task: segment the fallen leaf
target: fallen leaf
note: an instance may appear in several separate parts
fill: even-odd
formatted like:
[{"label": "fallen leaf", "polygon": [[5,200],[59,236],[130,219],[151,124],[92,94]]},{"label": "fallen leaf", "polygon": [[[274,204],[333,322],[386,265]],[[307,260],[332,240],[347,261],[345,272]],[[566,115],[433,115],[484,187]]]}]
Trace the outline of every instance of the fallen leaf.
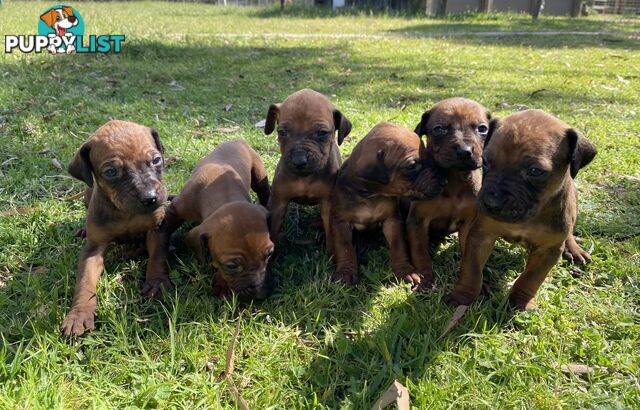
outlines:
[{"label": "fallen leaf", "polygon": [[214,370],[215,367],[218,361],[218,358],[214,357],[206,356],[205,361],[205,367],[210,371]]},{"label": "fallen leaf", "polygon": [[224,111],[228,112],[229,111],[230,111],[233,106],[233,104],[226,104],[224,107]]},{"label": "fallen leaf", "polygon": [[67,197],[66,196],[65,200],[70,201],[74,201],[78,199],[83,198],[85,194],[85,192],[83,191]]},{"label": "fallen leaf", "polygon": [[213,130],[214,132],[223,133],[232,133],[240,130],[240,127],[238,126],[234,126],[230,127],[220,127],[216,128]]},{"label": "fallen leaf", "polygon": [[231,376],[234,370],[234,356],[235,344],[239,335],[240,329],[241,315],[237,321],[235,331],[233,335],[226,355],[225,378],[226,379],[235,402],[240,408],[244,410],[248,410],[248,403],[242,398],[236,385]]},{"label": "fallen leaf", "polygon": [[583,364],[570,363],[572,364],[561,365],[560,369],[564,373],[570,373],[580,375],[585,375],[597,369]]},{"label": "fallen leaf", "polygon": [[446,328],[444,330],[441,334],[438,339],[440,339],[452,330],[464,315],[470,306],[467,305],[459,305],[456,309],[452,317],[447,324]]},{"label": "fallen leaf", "polygon": [[371,410],[380,410],[386,407],[395,402],[398,410],[408,410],[410,407],[410,400],[408,390],[401,383],[396,380],[395,379],[391,386],[387,389],[373,406]]},{"label": "fallen leaf", "polygon": [[259,121],[255,124],[256,129],[257,128],[264,128],[266,124],[266,120],[264,119]]},{"label": "fallen leaf", "polygon": [[64,169],[60,162],[55,158],[54,157],[51,161],[51,162],[54,166],[55,167],[60,170],[64,170]]},{"label": "fallen leaf", "polygon": [[18,157],[11,157],[9,158],[1,163],[0,162],[0,167],[2,167],[8,164],[13,161],[18,159]]},{"label": "fallen leaf", "polygon": [[607,90],[613,91],[614,90],[619,90],[616,87],[610,86],[603,84],[602,83],[601,87]]},{"label": "fallen leaf", "polygon": [[10,209],[0,212],[0,216],[4,217],[8,217],[25,214],[30,212],[34,210],[36,208],[30,207],[20,207],[16,208]]},{"label": "fallen leaf", "polygon": [[181,86],[183,85],[178,84],[176,80],[172,80],[170,84],[169,82],[169,86],[172,90],[176,91],[180,91],[185,90],[185,87]]}]

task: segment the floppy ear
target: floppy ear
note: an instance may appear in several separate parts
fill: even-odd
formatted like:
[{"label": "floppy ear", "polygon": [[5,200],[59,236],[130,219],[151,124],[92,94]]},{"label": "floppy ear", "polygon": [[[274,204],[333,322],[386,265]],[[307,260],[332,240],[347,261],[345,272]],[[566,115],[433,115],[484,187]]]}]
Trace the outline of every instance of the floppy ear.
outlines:
[{"label": "floppy ear", "polygon": [[419,137],[421,137],[427,135],[427,123],[429,118],[430,112],[431,111],[425,111],[422,115],[421,120],[416,127],[414,131]]},{"label": "floppy ear", "polygon": [[67,15],[68,16],[74,16],[72,7],[63,7],[62,9]]},{"label": "floppy ear", "polygon": [[90,187],[93,187],[93,177],[92,173],[93,169],[89,158],[90,148],[90,142],[83,144],[72,160],[68,168],[68,172],[75,178],[84,182]]},{"label": "floppy ear", "polygon": [[496,117],[495,119],[490,119],[488,132],[484,142],[484,146],[485,148],[488,144],[499,123],[499,121]]},{"label": "floppy ear", "polygon": [[594,146],[576,130],[572,128],[566,130],[565,134],[568,139],[570,156],[570,173],[572,178],[575,178],[579,170],[589,164],[594,158],[597,152]]},{"label": "floppy ear", "polygon": [[333,117],[334,115],[334,121],[335,127],[338,131],[338,145],[341,145],[345,137],[348,136],[351,131],[352,127],[352,123],[348,119],[347,117],[342,114],[339,110],[334,110]]},{"label": "floppy ear", "polygon": [[376,152],[376,161],[372,164],[361,170],[356,173],[357,176],[365,180],[379,184],[386,185],[390,182],[390,178],[389,171],[384,163],[384,153],[381,149]]},{"label": "floppy ear", "polygon": [[48,26],[52,28],[55,21],[56,11],[52,9],[52,10],[49,11],[45,13],[40,16],[41,20]]},{"label": "floppy ear", "polygon": [[280,104],[271,104],[268,111],[265,123],[264,132],[266,135],[270,134],[274,131],[276,123],[279,117]]},{"label": "floppy ear", "polygon": [[193,249],[196,254],[199,263],[204,264],[206,261],[206,251],[208,247],[208,234],[202,231],[201,226],[196,226],[187,233],[186,240],[187,244]]},{"label": "floppy ear", "polygon": [[151,129],[150,131],[153,138],[156,146],[158,150],[159,150],[161,154],[164,154],[164,148],[160,139],[158,131],[155,129]]}]

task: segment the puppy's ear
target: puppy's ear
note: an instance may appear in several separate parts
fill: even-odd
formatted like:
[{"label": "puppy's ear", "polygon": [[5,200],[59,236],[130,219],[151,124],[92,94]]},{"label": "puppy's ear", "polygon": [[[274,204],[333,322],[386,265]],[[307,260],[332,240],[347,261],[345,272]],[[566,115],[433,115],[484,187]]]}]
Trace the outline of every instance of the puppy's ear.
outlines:
[{"label": "puppy's ear", "polygon": [[364,180],[376,183],[383,185],[387,185],[390,181],[390,175],[388,170],[384,163],[384,151],[380,149],[376,154],[376,159],[373,163],[366,166],[362,169],[357,172],[356,175]]},{"label": "puppy's ear", "polygon": [[52,27],[55,21],[56,14],[57,12],[53,9],[41,15],[40,18],[47,26]]},{"label": "puppy's ear", "polygon": [[500,121],[496,118],[490,119],[492,118],[490,118],[487,136],[486,137],[484,142],[484,146],[485,148],[488,144]]},{"label": "puppy's ear", "polygon": [[72,160],[68,168],[68,172],[75,178],[84,182],[90,187],[93,187],[93,177],[92,173],[93,169],[89,158],[90,148],[90,142],[83,144]]},{"label": "puppy's ear", "polygon": [[65,12],[67,16],[73,16],[73,9],[70,7],[64,7],[62,8],[63,12]]},{"label": "puppy's ear", "polygon": [[208,235],[206,232],[202,232],[201,226],[196,226],[187,233],[186,240],[187,244],[193,249],[196,254],[198,260],[200,264],[206,263],[206,251],[208,248]]},{"label": "puppy's ear", "polygon": [[594,146],[583,136],[576,130],[570,127],[565,133],[569,143],[570,161],[570,173],[572,178],[575,178],[579,170],[589,164],[594,158],[597,152]]},{"label": "puppy's ear", "polygon": [[352,123],[348,119],[347,117],[342,114],[339,110],[334,110],[333,117],[334,115],[334,121],[335,127],[338,131],[338,145],[341,145],[345,137],[348,136],[351,131],[352,127]]},{"label": "puppy's ear", "polygon": [[430,111],[425,111],[422,115],[421,120],[416,127],[414,131],[417,135],[421,137],[427,135],[427,123],[430,115]]},{"label": "puppy's ear", "polygon": [[164,155],[164,148],[160,139],[158,131],[155,129],[151,129],[150,131],[153,138],[156,146],[160,153]]},{"label": "puppy's ear", "polygon": [[264,133],[268,135],[272,133],[274,130],[279,117],[280,105],[282,104],[271,104],[268,110],[267,116],[265,122]]}]

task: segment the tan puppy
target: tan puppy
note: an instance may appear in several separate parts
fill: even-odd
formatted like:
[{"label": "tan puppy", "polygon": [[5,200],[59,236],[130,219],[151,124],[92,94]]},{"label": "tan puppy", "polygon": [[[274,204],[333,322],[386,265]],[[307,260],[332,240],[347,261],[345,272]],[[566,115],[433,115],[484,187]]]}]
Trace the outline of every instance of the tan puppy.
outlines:
[{"label": "tan puppy", "polygon": [[[272,194],[268,207],[270,213],[271,239],[276,242],[282,226],[289,202],[314,205],[319,204],[329,254],[332,254],[329,223],[331,190],[341,163],[338,146],[351,131],[351,123],[340,111],[336,109],[324,95],[309,89],[303,89],[287,97],[282,104],[273,104],[269,108],[265,126],[265,134],[271,134],[277,125],[278,141],[280,146],[281,156],[277,166],[273,181]],[[337,145],[335,136],[337,130]]]},{"label": "tan puppy", "polygon": [[377,125],[357,144],[352,153],[339,170],[331,199],[331,226],[334,243],[336,268],[333,280],[353,284],[359,280],[357,256],[352,241],[352,229],[360,230],[381,226],[385,237],[389,245],[392,270],[397,277],[416,286],[420,285],[422,277],[411,264],[405,241],[405,227],[398,206],[398,197],[433,197],[441,192],[443,183],[418,136],[406,128],[387,123],[382,123]]},{"label": "tan puppy", "polygon": [[549,272],[563,252],[564,244],[573,230],[577,213],[577,198],[573,180],[580,169],[590,163],[596,154],[595,148],[577,131],[558,119],[539,110],[528,110],[510,115],[499,121],[485,148],[484,157],[484,177],[478,200],[480,213],[470,229],[463,256],[460,276],[454,289],[447,299],[450,305],[468,304],[476,300],[481,290],[484,266],[498,237],[524,244],[529,250],[529,257],[524,271],[513,285],[509,299],[511,305],[518,309],[529,309],[535,307],[534,296]]},{"label": "tan puppy", "polygon": [[445,172],[447,181],[442,195],[430,200],[412,201],[407,219],[407,230],[413,265],[423,277],[423,287],[431,286],[433,279],[433,271],[432,260],[429,254],[429,244],[436,244],[446,235],[459,231],[460,246],[462,253],[469,229],[477,214],[476,198],[481,186],[482,178],[482,155],[485,141],[491,125],[491,115],[486,108],[474,101],[462,98],[451,98],[439,102],[423,115],[415,131],[420,136],[427,135],[427,150],[434,159],[436,165]]},{"label": "tan puppy", "polygon": [[149,245],[150,257],[143,293],[150,297],[157,296],[162,286],[170,288],[167,260],[170,236],[185,220],[200,224],[188,233],[187,240],[197,253],[202,263],[208,248],[216,275],[214,285],[214,294],[219,297],[229,296],[233,291],[242,300],[267,297],[273,288],[267,269],[267,264],[274,248],[269,236],[267,210],[262,206],[251,203],[249,192],[250,187],[256,193],[261,204],[266,205],[269,197],[269,184],[265,168],[258,154],[244,141],[238,140],[221,144],[198,164],[178,196],[173,199],[167,211],[163,224],[153,235]]},{"label": "tan puppy", "polygon": [[144,238],[145,234],[159,225],[164,215],[163,203],[167,200],[167,192],[162,182],[163,148],[158,134],[155,130],[130,122],[112,120],[100,127],[79,150],[69,166],[70,174],[88,185],[85,195],[85,202],[88,206],[86,229],[87,243],[80,256],[75,290],[71,309],[64,320],[61,330],[66,335],[80,335],[86,330],[93,329],[96,304],[96,284],[103,270],[103,253],[113,240]]}]

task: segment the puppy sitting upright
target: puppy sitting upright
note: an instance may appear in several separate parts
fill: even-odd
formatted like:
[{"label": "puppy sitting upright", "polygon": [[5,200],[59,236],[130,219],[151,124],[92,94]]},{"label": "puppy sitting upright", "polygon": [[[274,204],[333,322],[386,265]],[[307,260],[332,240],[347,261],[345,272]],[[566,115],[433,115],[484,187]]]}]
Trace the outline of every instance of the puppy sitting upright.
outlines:
[{"label": "puppy sitting upright", "polygon": [[117,239],[131,239],[142,238],[161,223],[164,213],[163,203],[167,200],[167,192],[162,182],[163,148],[158,134],[155,130],[130,122],[112,120],[100,127],[79,150],[69,166],[70,174],[88,185],[85,195],[85,202],[88,207],[86,226],[86,244],[80,255],[75,290],[71,309],[65,318],[61,330],[66,335],[80,335],[86,330],[93,329],[96,304],[96,284],[103,270],[103,254],[109,243]]},{"label": "puppy sitting upright", "polygon": [[509,298],[510,304],[517,309],[529,309],[535,307],[534,296],[549,272],[562,254],[565,242],[572,233],[577,213],[577,198],[573,180],[580,169],[590,163],[596,154],[595,148],[577,131],[558,119],[539,110],[527,110],[506,117],[498,122],[486,145],[483,162],[484,174],[482,186],[478,196],[479,214],[469,231],[459,279],[447,301],[451,305],[468,304],[476,300],[481,290],[484,266],[498,237],[523,244],[530,250],[525,269],[513,285]]},{"label": "puppy sitting upright", "polygon": [[442,182],[432,161],[428,158],[424,145],[417,135],[406,128],[387,123],[381,123],[376,126],[357,144],[352,153],[339,170],[331,199],[331,230],[334,242],[336,270],[332,280],[353,284],[359,280],[357,256],[352,241],[352,229],[361,230],[381,226],[385,237],[389,245],[392,269],[396,277],[418,287],[423,279],[411,264],[405,241],[405,226],[398,209],[398,197],[430,198],[442,192]]},{"label": "puppy sitting upright", "polygon": [[260,203],[266,206],[269,196],[269,184],[265,168],[258,154],[244,141],[237,140],[221,144],[198,164],[178,196],[174,198],[167,210],[163,225],[153,234],[149,244],[150,258],[143,293],[150,297],[156,296],[163,286],[171,287],[168,273],[167,256],[171,234],[186,220],[198,223],[187,235],[187,241],[197,253],[201,262],[205,259],[205,248],[209,251],[216,274],[214,285],[214,294],[219,297],[229,296],[233,292],[242,300],[265,298],[270,293],[272,288],[266,265],[274,249],[269,234],[266,208],[250,202],[249,188],[256,192]]},{"label": "puppy sitting upright", "polygon": [[[331,191],[341,162],[338,146],[351,131],[351,123],[340,111],[336,109],[324,95],[309,89],[303,89],[287,97],[282,104],[273,104],[269,108],[264,130],[265,134],[272,134],[277,122],[278,141],[280,146],[281,156],[275,172],[272,189],[272,194],[268,207],[270,213],[271,235],[272,241],[276,242],[282,226],[289,202],[314,205],[319,204],[325,235],[328,254],[333,254],[329,220]],[[337,130],[337,145],[335,136]]]},{"label": "puppy sitting upright", "polygon": [[474,101],[462,98],[450,98],[437,103],[428,111],[424,113],[415,131],[420,136],[427,135],[427,150],[434,159],[436,165],[445,171],[447,181],[442,195],[431,200],[412,201],[407,219],[407,230],[412,262],[423,278],[423,286],[429,287],[433,280],[433,268],[429,250],[429,243],[436,244],[446,235],[459,231],[460,248],[463,253],[466,237],[470,226],[477,214],[476,197],[481,186],[482,176],[482,156],[485,139],[489,132],[491,116],[486,108]]}]

